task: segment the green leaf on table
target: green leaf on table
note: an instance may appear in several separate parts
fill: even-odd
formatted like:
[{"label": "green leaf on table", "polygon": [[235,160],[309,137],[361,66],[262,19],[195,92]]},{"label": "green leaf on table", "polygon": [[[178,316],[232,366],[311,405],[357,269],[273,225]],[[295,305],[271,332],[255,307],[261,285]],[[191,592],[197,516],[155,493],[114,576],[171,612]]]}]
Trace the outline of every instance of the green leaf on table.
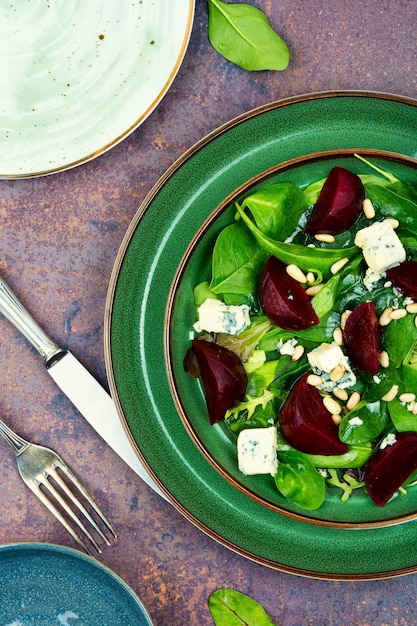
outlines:
[{"label": "green leaf on table", "polygon": [[208,605],[211,615],[216,626],[274,626],[274,623],[260,604],[248,596],[232,589],[222,588],[213,593],[209,598]]},{"label": "green leaf on table", "polygon": [[208,0],[209,11],[208,32],[209,40],[214,49],[226,59],[246,70],[284,70],[288,65],[290,58],[290,54],[286,43],[271,27],[265,14],[255,7],[247,4],[228,4],[219,0]]}]

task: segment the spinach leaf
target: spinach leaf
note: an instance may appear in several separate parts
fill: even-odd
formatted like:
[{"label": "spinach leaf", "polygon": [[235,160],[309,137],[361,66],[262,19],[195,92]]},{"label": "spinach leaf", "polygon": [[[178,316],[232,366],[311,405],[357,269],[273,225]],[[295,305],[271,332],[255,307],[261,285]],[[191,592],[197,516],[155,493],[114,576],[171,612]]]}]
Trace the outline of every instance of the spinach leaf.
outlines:
[{"label": "spinach leaf", "polygon": [[250,597],[235,590],[226,588],[221,588],[213,593],[209,598],[208,605],[212,618],[216,626],[274,626],[273,622],[260,604]]},{"label": "spinach leaf", "polygon": [[350,446],[347,453],[340,455],[305,455],[308,457],[315,467],[324,469],[333,468],[358,468],[363,466],[372,454],[372,445],[367,441],[366,443],[358,444]]},{"label": "spinach leaf", "polygon": [[282,451],[282,449],[279,453],[278,467],[275,477],[276,486],[283,496],[289,499],[301,507],[307,510],[313,510],[319,508],[323,502],[325,495],[325,481],[323,477],[315,468],[307,456],[295,450]]},{"label": "spinach leaf", "polygon": [[399,367],[409,359],[414,349],[417,339],[417,329],[415,325],[413,315],[408,315],[398,320],[393,320],[389,325],[384,328],[384,340],[383,347],[388,352],[390,359],[390,364],[395,367]]},{"label": "spinach leaf", "polygon": [[339,436],[342,441],[350,445],[362,444],[371,441],[383,433],[383,432],[389,424],[389,418],[386,403],[376,402],[365,405],[362,403],[355,409],[345,415],[339,427]]},{"label": "spinach leaf", "polygon": [[260,10],[253,6],[245,4],[228,4],[219,0],[209,0],[208,4],[209,10],[208,33],[209,40],[214,49],[226,59],[246,70],[283,70],[288,66],[290,55],[287,44],[271,27],[265,14]]},{"label": "spinach leaf", "polygon": [[268,256],[240,221],[225,227],[219,234],[214,247],[212,261],[212,276],[209,288],[216,294],[228,293],[243,294],[251,293],[256,291],[260,272],[268,257]]},{"label": "spinach leaf", "polygon": [[296,264],[304,271],[319,271],[325,274],[330,274],[330,269],[334,262],[345,257],[350,258],[359,254],[359,250],[357,246],[342,249],[314,247],[310,248],[304,245],[288,243],[274,240],[270,238],[261,231],[257,227],[239,205],[236,205],[237,210],[243,221],[262,248],[271,255],[276,257],[287,264]]},{"label": "spinach leaf", "polygon": [[366,186],[366,192],[375,208],[382,216],[396,218],[400,223],[401,228],[417,237],[417,200],[409,198],[409,194],[402,195],[404,192],[401,187],[396,187],[396,183],[386,187],[373,184]]},{"label": "spinach leaf", "polygon": [[297,226],[301,217],[310,206],[303,191],[297,186],[291,183],[276,183],[257,191],[244,199],[241,205],[242,210],[249,209],[259,230],[268,236],[284,240],[293,233]]},{"label": "spinach leaf", "polygon": [[408,410],[406,405],[403,404],[396,398],[388,404],[388,408],[390,415],[392,421],[395,427],[398,432],[417,432],[417,415],[413,414],[410,410]]}]

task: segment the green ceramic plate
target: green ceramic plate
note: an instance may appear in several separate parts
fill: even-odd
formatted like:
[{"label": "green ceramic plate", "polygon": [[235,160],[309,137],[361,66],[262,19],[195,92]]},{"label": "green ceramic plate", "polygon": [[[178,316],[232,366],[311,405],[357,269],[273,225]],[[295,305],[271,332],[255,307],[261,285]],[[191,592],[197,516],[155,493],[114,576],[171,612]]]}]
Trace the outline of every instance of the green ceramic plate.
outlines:
[{"label": "green ceramic plate", "polygon": [[[297,520],[257,501],[225,478],[198,448],[184,425],[173,397],[166,365],[166,344],[170,343],[174,373],[180,378],[180,364],[190,322],[182,305],[174,305],[173,315],[178,322],[184,310],[184,320],[168,334],[167,307],[177,270],[190,246],[198,252],[195,258],[206,264],[213,238],[227,216],[216,219],[203,239],[199,231],[220,204],[255,176],[286,161],[301,160],[290,170],[303,178],[308,168],[304,156],[319,152],[374,151],[416,157],[417,140],[411,131],[417,123],[417,102],[391,95],[359,92],[332,92],[305,96],[270,104],[246,114],[222,127],[198,143],[171,167],[146,198],[129,228],[118,255],[110,285],[106,313],[106,361],[110,384],[122,420],[140,456],[171,501],[188,519],[223,544],[252,559],[278,569],[309,576],[345,579],[375,578],[402,574],[417,570],[417,530],[414,524],[407,523],[370,530],[328,527]],[[182,276],[176,297],[182,299],[181,289],[188,290],[187,280]],[[322,162],[319,158],[309,175],[316,179]],[[187,402],[182,381],[177,379],[182,401]],[[397,167],[412,168],[403,163]]]},{"label": "green ceramic plate", "polygon": [[85,162],[101,154],[126,137],[152,112],[169,88],[180,66],[188,44],[194,13],[194,0],[123,0],[101,3],[91,0],[56,0],[52,2],[1,2],[0,7],[0,56],[2,63],[0,86],[2,97],[0,112],[0,178],[32,176],[59,171]]}]

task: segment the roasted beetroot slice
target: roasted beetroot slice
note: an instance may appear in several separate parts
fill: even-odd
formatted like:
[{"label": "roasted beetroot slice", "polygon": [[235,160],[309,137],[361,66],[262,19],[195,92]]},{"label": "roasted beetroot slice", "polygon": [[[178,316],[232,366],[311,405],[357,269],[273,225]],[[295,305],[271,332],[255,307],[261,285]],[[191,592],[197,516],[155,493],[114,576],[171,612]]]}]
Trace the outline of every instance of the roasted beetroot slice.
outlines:
[{"label": "roasted beetroot slice", "polygon": [[417,299],[417,261],[404,261],[399,265],[388,270],[387,271],[387,276],[394,286],[395,287],[401,290],[404,295]]},{"label": "roasted beetroot slice", "polygon": [[230,350],[215,343],[202,340],[193,340],[191,348],[195,354],[200,372],[210,423],[213,424],[223,420],[226,411],[244,398],[247,385],[247,375],[243,365],[238,356]]},{"label": "roasted beetroot slice", "polygon": [[365,468],[365,483],[367,491],[369,495],[376,505],[380,507],[384,506],[407,479],[417,468],[417,432],[404,432],[396,434],[396,441],[391,445],[377,451],[369,460]]},{"label": "roasted beetroot slice", "polygon": [[340,233],[350,228],[356,220],[362,209],[362,204],[365,197],[364,187],[359,177],[355,174],[344,168],[336,166],[332,169],[323,186],[308,222],[305,231],[310,234],[325,233],[335,235]]},{"label": "roasted beetroot slice", "polygon": [[298,380],[291,390],[281,409],[279,418],[281,431],[284,437],[289,444],[301,452],[310,454],[329,455],[345,454],[348,450],[348,446],[339,439],[337,426],[333,421],[332,417],[323,404],[322,398],[318,390],[307,383],[308,373]]},{"label": "roasted beetroot slice", "polygon": [[379,363],[382,334],[378,319],[375,302],[371,301],[359,305],[352,311],[347,319],[343,333],[343,336],[346,352],[353,366],[363,371],[375,374],[379,372]]},{"label": "roasted beetroot slice", "polygon": [[303,287],[296,280],[289,276],[286,270],[286,265],[275,257],[270,257],[264,268],[259,284],[258,291],[260,304],[265,314],[275,325],[287,330],[300,330],[308,328],[320,322]]}]

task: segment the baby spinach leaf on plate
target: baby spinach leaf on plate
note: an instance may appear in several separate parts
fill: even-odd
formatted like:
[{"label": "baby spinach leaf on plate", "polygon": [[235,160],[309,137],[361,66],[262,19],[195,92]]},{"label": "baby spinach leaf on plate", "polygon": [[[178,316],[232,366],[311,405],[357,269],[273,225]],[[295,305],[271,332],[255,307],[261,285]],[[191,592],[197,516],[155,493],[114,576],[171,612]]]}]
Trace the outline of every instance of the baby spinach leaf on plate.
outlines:
[{"label": "baby spinach leaf on plate", "polygon": [[297,186],[291,183],[276,183],[257,191],[245,198],[241,204],[242,210],[249,209],[253,217],[258,228],[265,234],[273,238],[279,238],[283,240],[290,236],[296,228],[299,222],[301,217],[309,207],[309,203],[303,191]]},{"label": "baby spinach leaf on plate", "polygon": [[323,477],[315,468],[307,456],[295,450],[283,451],[279,453],[278,467],[275,477],[275,482],[278,489],[283,495],[301,507],[308,510],[313,510],[319,508],[323,502],[325,495],[325,481]]},{"label": "baby spinach leaf on plate", "polygon": [[416,328],[413,315],[407,315],[400,319],[392,321],[389,325],[384,328],[384,342],[383,347],[388,352],[392,366],[399,367],[409,359],[417,341],[417,328]]},{"label": "baby spinach leaf on plate", "polygon": [[396,398],[389,403],[388,404],[388,408],[392,422],[398,432],[417,432],[417,415],[413,414],[411,410],[409,410],[406,404],[402,403]]},{"label": "baby spinach leaf on plate", "polygon": [[371,441],[383,433],[386,428],[389,424],[389,417],[386,404],[379,401],[365,405],[358,405],[358,407],[345,415],[339,427],[339,436],[342,441],[350,445],[355,445],[365,443]]},{"label": "baby spinach leaf on plate", "polygon": [[417,202],[406,195],[401,195],[403,192],[401,187],[396,191],[395,183],[387,187],[373,184],[366,186],[366,192],[377,211],[383,216],[397,219],[400,223],[402,231],[403,229],[417,237]]},{"label": "baby spinach leaf on plate", "polygon": [[274,626],[274,623],[259,603],[248,596],[235,590],[226,588],[221,588],[213,593],[209,598],[208,605],[211,615],[216,626]]},{"label": "baby spinach leaf on plate", "polygon": [[209,10],[208,33],[209,41],[216,51],[229,61],[247,70],[284,70],[288,66],[290,55],[287,44],[271,27],[265,14],[255,7],[247,4],[228,4],[219,0],[209,0],[208,5]]}]

